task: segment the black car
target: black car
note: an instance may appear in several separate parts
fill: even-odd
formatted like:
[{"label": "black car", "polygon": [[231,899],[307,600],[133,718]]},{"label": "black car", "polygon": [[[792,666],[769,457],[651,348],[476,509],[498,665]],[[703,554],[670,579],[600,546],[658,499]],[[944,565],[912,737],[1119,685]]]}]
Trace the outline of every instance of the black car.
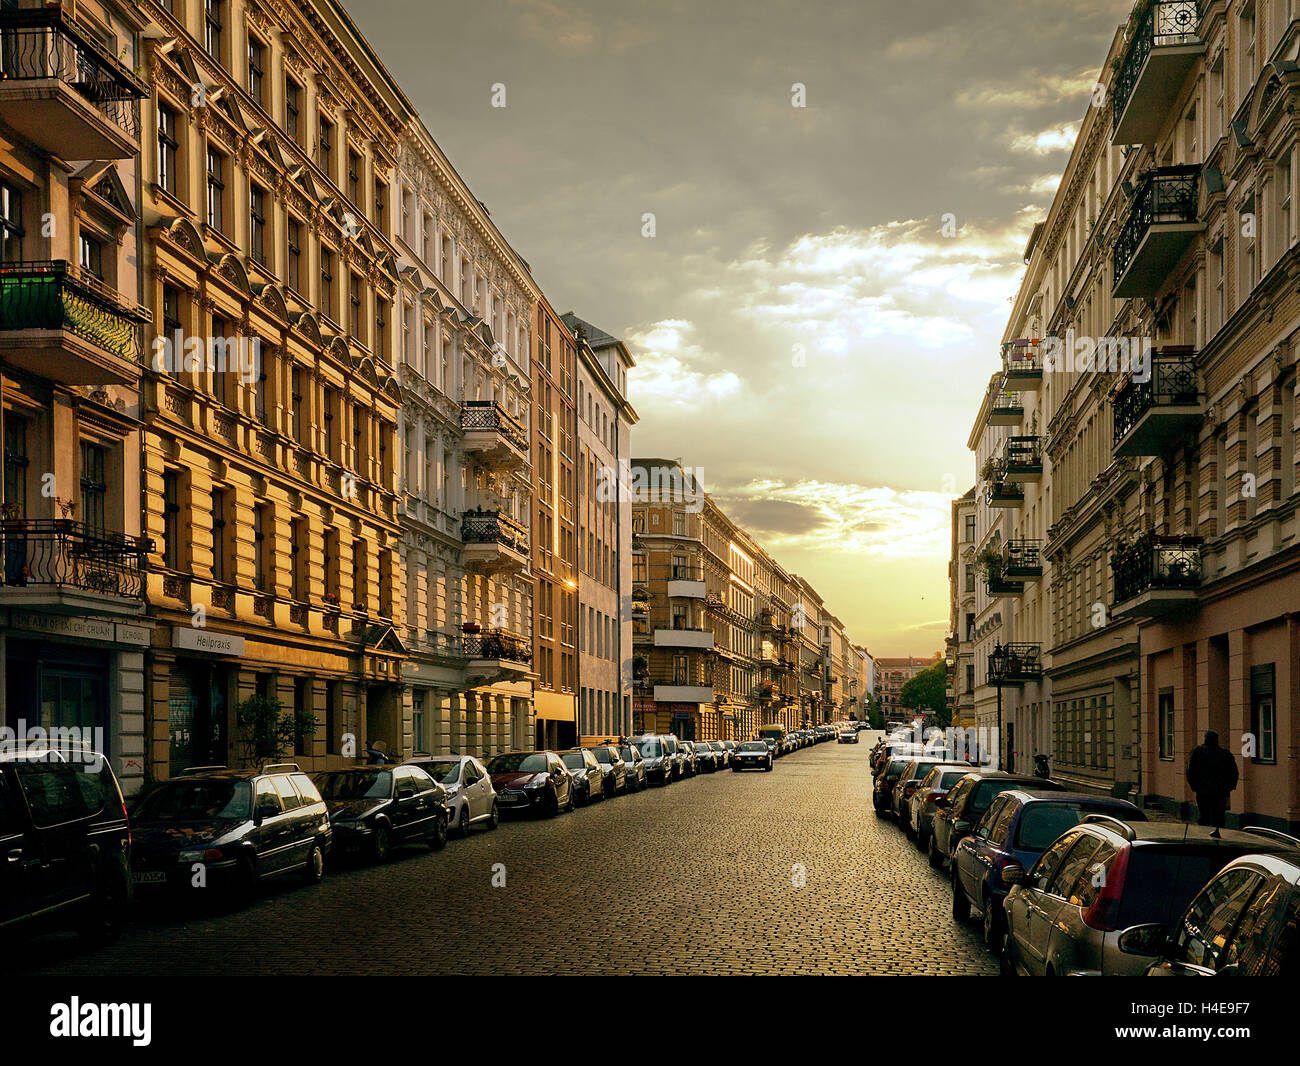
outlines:
[{"label": "black car", "polygon": [[946,867],[960,840],[971,832],[995,798],[1003,792],[1018,789],[1033,791],[1064,791],[1064,786],[1053,780],[998,771],[980,770],[964,776],[952,789],[938,806],[932,819],[928,850],[930,865],[937,869]]},{"label": "black car", "polygon": [[232,891],[245,898],[265,879],[296,872],[308,883],[320,882],[333,837],[327,806],[309,777],[292,763],[270,765],[262,771],[211,767],[191,768],[161,784],[144,796],[133,811],[133,879],[137,888],[159,885],[200,889],[213,887]]},{"label": "black car", "polygon": [[708,742],[696,741],[692,743],[697,772],[713,772],[719,768],[717,755]]},{"label": "black car", "polygon": [[765,740],[741,742],[733,756],[732,770],[738,772],[745,769],[761,769],[767,771],[771,771],[773,767],[773,750]]},{"label": "black car", "polygon": [[627,791],[642,791],[648,787],[646,762],[639,748],[631,744],[625,744],[617,750],[626,768]]},{"label": "black car", "polygon": [[599,763],[590,750],[578,748],[557,752],[573,780],[574,798],[579,805],[586,805],[604,796],[604,775]]},{"label": "black car", "polygon": [[603,788],[605,796],[612,796],[628,789],[628,767],[618,748],[610,744],[597,745],[590,749],[592,754],[600,765],[603,775]]},{"label": "black car", "polygon": [[515,751],[497,755],[488,763],[486,768],[497,796],[501,814],[514,811],[534,811],[549,816],[574,809],[574,787],[573,778],[556,753],[549,751]]},{"label": "black car", "polygon": [[0,753],[0,882],[0,934],[7,938],[63,928],[74,928],[90,943],[106,943],[116,939],[125,923],[132,894],[129,819],[116,778],[103,755],[86,749],[58,749],[40,747]]},{"label": "black car", "polygon": [[363,854],[377,863],[388,859],[392,847],[407,844],[426,844],[433,850],[441,850],[447,843],[450,814],[445,787],[418,766],[361,766],[317,773],[314,781],[327,806],[337,852],[350,855]]}]

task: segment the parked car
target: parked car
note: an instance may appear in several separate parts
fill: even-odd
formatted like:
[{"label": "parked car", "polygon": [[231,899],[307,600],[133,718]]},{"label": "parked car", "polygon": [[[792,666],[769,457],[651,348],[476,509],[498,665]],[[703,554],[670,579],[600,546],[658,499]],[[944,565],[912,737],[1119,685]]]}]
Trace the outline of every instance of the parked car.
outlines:
[{"label": "parked car", "polygon": [[1056,840],[1009,892],[1003,906],[1007,926],[1001,959],[1003,972],[1040,976],[1142,975],[1158,958],[1162,935],[1227,863],[1251,853],[1284,854],[1300,861],[1300,840],[1271,840],[1250,831],[1223,830],[1213,836],[1210,828],[1172,823],[1127,823],[1107,816],[1091,815]]},{"label": "parked car", "polygon": [[707,742],[709,747],[715,754],[715,769],[720,770],[726,769],[730,766],[731,758],[731,750],[721,741],[714,740]]},{"label": "parked car", "polygon": [[910,796],[903,814],[918,850],[925,852],[928,848],[933,819],[946,795],[961,779],[971,772],[971,767],[964,763],[938,763],[933,766]]},{"label": "parked car", "polygon": [[611,744],[603,744],[592,747],[590,751],[600,766],[603,778],[602,785],[604,795],[611,797],[628,789],[627,764],[621,756],[618,748]]},{"label": "parked car", "polygon": [[638,747],[634,744],[628,743],[617,749],[625,767],[628,792],[644,790],[648,784],[646,761]]},{"label": "parked car", "polygon": [[422,768],[415,766],[375,766],[353,767],[320,772],[312,778],[327,806],[334,839],[333,846],[336,854],[363,854],[375,862],[386,862],[392,847],[408,844],[426,844],[436,851],[446,845],[451,816],[445,788]]},{"label": "parked car", "polygon": [[446,791],[446,800],[450,815],[450,823],[461,837],[467,836],[472,824],[485,824],[488,829],[495,829],[499,822],[499,811],[495,792],[485,766],[477,759],[467,755],[431,756],[419,754],[406,762],[422,769],[442,785]]},{"label": "parked car", "polygon": [[0,886],[0,934],[6,939],[57,929],[75,928],[86,942],[99,945],[116,940],[126,922],[132,896],[131,837],[128,814],[115,776],[105,756],[86,748],[36,745],[0,752]]},{"label": "parked car", "polygon": [[514,751],[495,756],[486,766],[501,812],[533,812],[553,817],[561,811],[573,811],[575,798],[573,779],[556,753],[549,751]]},{"label": "parked car", "polygon": [[732,765],[736,754],[739,749],[740,743],[739,741],[732,739],[719,742],[726,748],[728,755],[728,766]]},{"label": "parked car", "polygon": [[840,732],[837,739],[837,743],[844,744],[851,743],[858,744],[858,732],[855,730],[845,729]]},{"label": "parked car", "polygon": [[631,738],[630,743],[639,749],[644,761],[645,773],[649,779],[665,785],[678,776],[676,768],[677,758],[677,742],[673,736],[648,734]]},{"label": "parked car", "polygon": [[890,812],[899,827],[910,837],[912,833],[912,827],[908,818],[908,812],[911,797],[930,770],[944,761],[940,758],[930,758],[914,757],[903,770],[891,794],[890,801]]},{"label": "parked car", "polygon": [[574,798],[577,803],[584,806],[596,800],[604,798],[604,775],[598,762],[592,752],[582,747],[557,752],[574,781]]},{"label": "parked car", "polygon": [[697,772],[715,772],[718,768],[717,754],[708,742],[702,741],[695,741],[693,747]]},{"label": "parked car", "polygon": [[885,818],[892,812],[892,797],[899,778],[908,765],[913,761],[911,756],[895,756],[882,763],[873,780],[873,806],[877,817]]},{"label": "parked car", "polygon": [[681,777],[694,777],[699,771],[694,742],[687,740],[678,740],[678,760],[681,767]]},{"label": "parked car", "polygon": [[993,801],[972,834],[957,844],[952,861],[953,919],[966,922],[975,906],[981,913],[986,946],[1000,957],[1004,927],[1003,901],[1010,887],[1062,833],[1078,824],[1086,814],[1107,814],[1126,821],[1146,821],[1145,813],[1129,801],[1081,793],[1057,792],[1033,792],[1017,789],[1002,793]]},{"label": "parked car", "polygon": [[[136,887],[160,885],[189,888],[203,886],[230,891],[246,899],[265,879],[298,872],[306,883],[318,883],[323,877],[325,860],[332,846],[333,834],[328,808],[312,780],[293,763],[271,764],[261,770],[218,767],[192,767],[158,785],[140,800],[132,814],[132,870]],[[200,865],[203,877],[196,883]]]},{"label": "parked car", "polygon": [[771,771],[773,767],[775,758],[771,745],[765,740],[741,742],[735,756],[732,769],[737,772],[747,769],[760,769]]},{"label": "parked car", "polygon": [[[1168,935],[1157,926],[1129,930],[1129,936],[1140,936],[1156,945],[1160,958],[1147,969],[1146,976],[1266,976],[1294,978],[1300,967],[1300,854],[1293,851],[1242,856],[1227,865],[1196,897]],[[1276,838],[1286,836],[1265,830]]]},{"label": "parked car", "polygon": [[993,770],[976,770],[957,782],[932,819],[928,851],[930,865],[937,869],[947,867],[957,843],[971,832],[995,798],[1003,792],[1018,788],[1040,791],[1064,791],[1064,786],[1055,781]]}]

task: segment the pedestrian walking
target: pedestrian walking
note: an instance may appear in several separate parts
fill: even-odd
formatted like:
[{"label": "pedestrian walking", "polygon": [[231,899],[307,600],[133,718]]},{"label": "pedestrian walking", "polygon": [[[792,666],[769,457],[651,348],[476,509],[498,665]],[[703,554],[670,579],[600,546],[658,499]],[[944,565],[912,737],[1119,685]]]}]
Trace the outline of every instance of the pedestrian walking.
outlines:
[{"label": "pedestrian walking", "polygon": [[1230,793],[1237,787],[1239,773],[1236,760],[1232,753],[1220,746],[1217,732],[1212,730],[1205,733],[1204,742],[1192,750],[1187,764],[1186,777],[1189,786],[1196,794],[1200,826],[1213,826],[1216,831],[1224,826],[1224,817]]}]

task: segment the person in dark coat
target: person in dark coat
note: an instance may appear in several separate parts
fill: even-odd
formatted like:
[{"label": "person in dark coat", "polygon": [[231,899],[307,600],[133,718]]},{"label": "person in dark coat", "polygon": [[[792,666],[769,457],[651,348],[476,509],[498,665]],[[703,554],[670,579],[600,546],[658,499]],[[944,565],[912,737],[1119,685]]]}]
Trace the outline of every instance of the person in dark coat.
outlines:
[{"label": "person in dark coat", "polygon": [[1222,828],[1229,795],[1235,789],[1238,782],[1238,766],[1232,753],[1220,746],[1217,731],[1207,731],[1202,744],[1193,749],[1188,760],[1186,778],[1189,786],[1196,794],[1200,825]]}]

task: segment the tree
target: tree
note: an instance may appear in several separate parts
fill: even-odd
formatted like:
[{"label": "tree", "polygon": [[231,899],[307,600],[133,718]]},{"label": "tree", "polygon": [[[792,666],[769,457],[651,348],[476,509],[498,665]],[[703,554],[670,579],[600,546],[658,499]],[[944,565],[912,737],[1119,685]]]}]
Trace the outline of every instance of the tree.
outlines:
[{"label": "tree", "polygon": [[254,766],[283,759],[286,749],[290,749],[300,738],[313,736],[318,722],[313,714],[304,710],[286,711],[278,697],[255,694],[239,704],[236,710],[236,725],[243,766]]},{"label": "tree", "polygon": [[885,727],[885,722],[878,698],[873,694],[868,694],[866,698],[867,700],[867,711],[866,718],[871,728],[875,730],[883,730]]},{"label": "tree", "polygon": [[949,723],[949,717],[946,693],[947,669],[945,661],[941,659],[918,673],[903,685],[899,692],[898,700],[901,707],[930,714],[936,726],[946,727]]}]

